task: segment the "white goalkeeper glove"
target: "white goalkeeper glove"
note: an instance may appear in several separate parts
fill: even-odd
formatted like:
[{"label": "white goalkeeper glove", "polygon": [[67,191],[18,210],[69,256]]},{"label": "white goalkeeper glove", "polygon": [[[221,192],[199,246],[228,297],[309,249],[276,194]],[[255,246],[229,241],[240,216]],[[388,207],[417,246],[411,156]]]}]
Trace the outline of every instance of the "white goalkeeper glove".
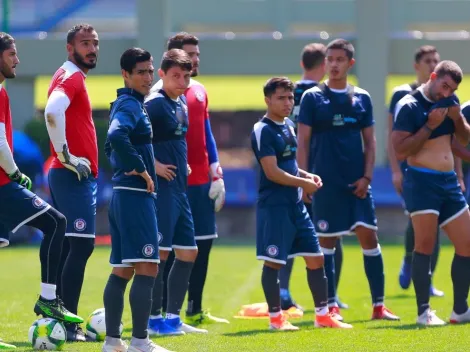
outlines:
[{"label": "white goalkeeper glove", "polygon": [[225,202],[225,193],[226,195],[225,187],[223,179],[223,174],[222,169],[219,162],[215,162],[210,165],[210,169],[211,179],[212,180],[209,192],[209,197],[215,201],[215,211],[218,212],[221,210]]},{"label": "white goalkeeper glove", "polygon": [[84,178],[88,178],[91,173],[90,162],[88,159],[81,157],[77,157],[69,153],[68,146],[64,144],[62,152],[57,153],[58,160],[68,169],[76,173],[79,181],[80,181]]}]

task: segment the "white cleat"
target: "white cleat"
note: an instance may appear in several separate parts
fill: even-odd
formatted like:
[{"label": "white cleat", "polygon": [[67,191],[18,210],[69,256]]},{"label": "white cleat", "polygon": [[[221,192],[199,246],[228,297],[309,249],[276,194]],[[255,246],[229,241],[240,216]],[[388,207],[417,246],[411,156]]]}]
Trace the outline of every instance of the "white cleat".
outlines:
[{"label": "white cleat", "polygon": [[470,322],[470,309],[468,309],[467,312],[466,312],[462,314],[457,314],[453,311],[452,313],[449,321],[451,324],[455,324],[466,323]]},{"label": "white cleat", "polygon": [[117,338],[107,337],[106,336],[105,342],[102,348],[102,352],[126,352],[128,351],[128,347],[126,343],[122,340]]},{"label": "white cleat", "polygon": [[131,343],[127,351],[130,352],[173,352],[171,351],[166,349],[156,344],[151,340],[147,338],[146,340],[140,340],[132,338]]},{"label": "white cleat", "polygon": [[181,331],[182,331],[187,334],[192,333],[207,334],[209,330],[197,328],[187,324],[183,323],[177,328]]},{"label": "white cleat", "polygon": [[417,324],[425,326],[442,326],[447,324],[442,320],[436,316],[435,311],[431,311],[429,308],[417,318]]}]

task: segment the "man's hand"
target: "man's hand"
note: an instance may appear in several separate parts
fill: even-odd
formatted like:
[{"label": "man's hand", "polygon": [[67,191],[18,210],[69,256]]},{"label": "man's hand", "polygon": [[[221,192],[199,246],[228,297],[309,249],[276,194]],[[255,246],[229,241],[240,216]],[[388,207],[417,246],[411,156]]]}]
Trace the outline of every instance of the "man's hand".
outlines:
[{"label": "man's hand", "polygon": [[353,194],[359,198],[364,199],[366,198],[370,182],[367,178],[363,177],[362,177],[352,184],[350,187],[353,188]]},{"label": "man's hand", "polygon": [[64,144],[62,152],[57,153],[58,160],[68,169],[76,173],[79,181],[83,178],[87,178],[91,173],[90,162],[88,159],[81,157],[77,157],[69,153],[68,146]]},{"label": "man's hand", "polygon": [[439,108],[432,110],[428,115],[428,119],[426,124],[429,128],[433,130],[437,128],[444,120],[447,115],[449,109],[445,108]]},{"label": "man's hand", "polygon": [[225,185],[223,179],[223,172],[220,164],[217,162],[210,165],[210,172],[212,180],[209,192],[209,197],[215,201],[215,211],[218,212],[221,210],[225,202],[226,191],[225,190]]},{"label": "man's hand", "polygon": [[449,108],[448,109],[447,116],[448,116],[454,121],[455,121],[461,118],[461,109],[460,105],[456,105]]},{"label": "man's hand", "polygon": [[401,194],[402,192],[403,175],[401,171],[397,171],[392,174],[392,182],[394,187],[398,194]]},{"label": "man's hand", "polygon": [[134,175],[137,176],[141,176],[146,181],[147,187],[147,192],[149,193],[153,193],[155,190],[155,186],[153,181],[147,171],[145,171],[141,173],[136,172],[136,170],[134,170],[130,172],[126,172],[125,175],[130,176]]},{"label": "man's hand", "polygon": [[155,163],[156,174],[161,177],[168,181],[172,181],[176,176],[176,172],[172,171],[177,169],[177,167],[173,165],[167,165],[160,163],[157,160]]},{"label": "man's hand", "polygon": [[189,164],[187,164],[188,177],[192,172],[192,170]]},{"label": "man's hand", "polygon": [[[311,180],[317,186],[317,190],[322,187],[323,184],[321,179],[319,175],[308,173],[307,174],[305,178]],[[310,204],[312,201],[312,196],[313,195],[309,194],[303,190],[302,195],[302,199],[304,203],[306,203]]]},{"label": "man's hand", "polygon": [[27,176],[21,173],[19,169],[18,168],[15,172],[7,176],[11,179],[10,180],[17,183],[21,186],[22,186],[28,190],[31,190],[32,186],[32,182],[31,179]]}]

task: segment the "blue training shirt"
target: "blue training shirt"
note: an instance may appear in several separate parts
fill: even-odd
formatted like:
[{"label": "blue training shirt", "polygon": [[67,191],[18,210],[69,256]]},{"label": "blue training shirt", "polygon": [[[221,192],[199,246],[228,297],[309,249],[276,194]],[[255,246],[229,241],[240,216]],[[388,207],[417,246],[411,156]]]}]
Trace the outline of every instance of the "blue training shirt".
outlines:
[{"label": "blue training shirt", "polygon": [[150,94],[145,100],[145,105],[151,121],[154,133],[153,138],[153,146],[156,160],[164,164],[176,166],[176,176],[172,181],[168,181],[158,176],[159,187],[169,187],[176,192],[185,193],[187,188],[187,180],[188,174],[187,163],[188,165],[186,136],[189,124],[188,119],[188,111],[185,97],[183,95],[174,100],[169,97],[162,88]]},{"label": "blue training shirt", "polygon": [[305,91],[314,87],[318,85],[318,82],[310,80],[300,80],[295,83],[294,92],[294,105],[292,113],[290,117],[290,119],[294,122],[295,126],[295,129],[297,129],[298,117],[300,109],[300,105],[301,99]]},{"label": "blue training shirt", "polygon": [[[255,124],[251,136],[251,141],[252,149],[257,160],[261,165],[260,161],[263,157],[270,156],[275,156],[277,160],[277,166],[282,170],[294,176],[299,176],[299,171],[296,159],[297,142],[292,121],[286,118],[282,124],[277,123],[267,117],[263,117],[260,121]],[[296,203],[301,200],[301,190],[297,187],[291,187],[282,185],[269,180],[261,166],[258,201],[261,205],[273,205],[291,203]]]},{"label": "blue training shirt", "polygon": [[110,161],[114,173],[112,179],[114,186],[146,190],[147,186],[145,180],[140,176],[134,175],[130,177],[124,174],[133,170],[138,172],[142,172],[146,170],[152,178],[155,184],[155,189],[157,189],[157,181],[155,175],[154,156],[152,144],[152,127],[148,116],[143,105],[144,96],[134,90],[127,88],[122,88],[117,90],[117,98],[111,105],[109,128],[105,145],[105,152]]},{"label": "blue training shirt", "polygon": [[364,174],[365,160],[362,142],[362,130],[374,125],[372,102],[368,92],[358,87],[350,86],[341,91],[329,89],[325,83],[306,91],[302,98],[299,116],[299,122],[312,127],[312,133],[310,147],[309,164],[311,168],[310,172],[314,172],[322,178],[324,186],[334,186],[349,189],[349,185],[361,178]]}]

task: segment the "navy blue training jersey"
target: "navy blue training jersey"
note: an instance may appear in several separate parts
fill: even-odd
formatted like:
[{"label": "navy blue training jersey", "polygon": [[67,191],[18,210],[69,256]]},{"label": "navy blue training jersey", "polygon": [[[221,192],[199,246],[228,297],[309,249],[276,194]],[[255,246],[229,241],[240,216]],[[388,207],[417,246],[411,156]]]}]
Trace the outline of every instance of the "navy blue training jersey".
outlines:
[{"label": "navy blue training jersey", "polygon": [[[439,104],[439,102],[434,102],[424,95],[422,86],[415,91],[405,96],[398,102],[395,110],[393,131],[405,131],[414,134],[422,128],[426,123],[428,119],[428,113],[435,104]],[[442,123],[431,133],[429,139],[433,139],[444,135],[453,134],[455,130],[455,126],[452,120],[447,116]],[[458,102],[458,98],[454,95],[454,99]]]},{"label": "navy blue training jersey", "polygon": [[295,129],[297,129],[298,118],[300,107],[300,105],[301,99],[305,91],[318,85],[318,82],[310,80],[300,80],[295,83],[294,92],[294,107],[292,113],[290,117],[291,121],[293,121],[295,125]]},{"label": "navy blue training jersey", "polygon": [[[282,124],[277,123],[267,117],[263,117],[260,121],[255,124],[251,136],[252,149],[256,158],[261,165],[260,161],[263,157],[270,156],[275,156],[277,160],[277,166],[282,170],[294,176],[299,176],[299,172],[296,157],[297,143],[292,122],[287,117]],[[299,187],[292,187],[281,185],[269,180],[261,166],[258,201],[262,205],[272,205],[300,202],[301,194]]]},{"label": "navy blue training jersey", "polygon": [[112,180],[115,186],[139,189],[146,189],[146,181],[140,176],[128,176],[124,174],[133,170],[138,172],[142,172],[146,170],[152,178],[155,184],[155,189],[157,189],[157,184],[155,175],[154,156],[152,144],[152,127],[148,116],[143,105],[144,96],[134,90],[126,88],[117,89],[117,99],[111,104],[110,121],[105,148],[105,152],[110,161],[114,172]]},{"label": "navy blue training jersey", "polygon": [[[326,85],[321,85],[306,91],[302,99],[298,122],[312,127],[312,134],[310,146],[309,164],[311,168],[310,172],[318,174],[323,180],[325,186],[330,185],[346,188],[364,175],[365,159],[362,142],[362,130],[374,124],[372,103],[368,92],[358,87],[349,86],[341,91],[329,89]],[[325,87],[324,91],[320,87]]]},{"label": "navy blue training jersey", "polygon": [[178,192],[186,193],[188,172],[187,145],[185,137],[188,129],[188,112],[185,97],[181,96],[175,100],[171,99],[162,89],[154,92],[146,98],[145,105],[151,121],[154,133],[153,138],[153,145],[156,160],[163,164],[176,166],[176,176],[172,181],[168,181],[158,176],[157,177],[160,187],[169,187]]},{"label": "navy blue training jersey", "polygon": [[461,105],[461,110],[463,115],[470,124],[470,100]]},{"label": "navy blue training jersey", "polygon": [[418,87],[418,83],[413,83],[409,84],[404,84],[396,87],[393,92],[390,103],[389,108],[389,112],[390,114],[394,115],[396,105],[397,105],[398,101],[406,95],[413,91]]}]

